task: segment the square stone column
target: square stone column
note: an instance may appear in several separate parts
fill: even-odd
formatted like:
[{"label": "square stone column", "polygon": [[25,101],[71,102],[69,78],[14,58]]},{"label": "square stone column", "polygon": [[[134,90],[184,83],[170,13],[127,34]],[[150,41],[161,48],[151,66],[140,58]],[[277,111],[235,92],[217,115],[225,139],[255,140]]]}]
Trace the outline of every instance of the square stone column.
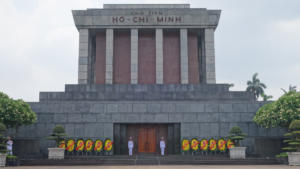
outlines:
[{"label": "square stone column", "polygon": [[205,29],[204,32],[204,48],[205,66],[205,79],[206,83],[211,84],[215,84],[216,82],[215,64],[215,56],[214,39],[214,29],[212,28],[208,29]]},{"label": "square stone column", "polygon": [[156,29],[156,84],[163,84],[163,30],[161,29]]},{"label": "square stone column", "polygon": [[137,84],[138,82],[138,29],[131,29],[131,84]]},{"label": "square stone column", "polygon": [[188,30],[186,29],[180,29],[180,70],[181,84],[188,84],[188,78],[189,80],[188,73]]},{"label": "square stone column", "polygon": [[113,82],[113,48],[114,30],[112,29],[106,29],[106,58],[105,79],[105,83],[108,84],[112,84]]},{"label": "square stone column", "polygon": [[79,29],[79,57],[78,64],[79,62],[78,69],[78,84],[87,84],[88,76],[88,66],[89,48],[89,30],[87,29]]}]

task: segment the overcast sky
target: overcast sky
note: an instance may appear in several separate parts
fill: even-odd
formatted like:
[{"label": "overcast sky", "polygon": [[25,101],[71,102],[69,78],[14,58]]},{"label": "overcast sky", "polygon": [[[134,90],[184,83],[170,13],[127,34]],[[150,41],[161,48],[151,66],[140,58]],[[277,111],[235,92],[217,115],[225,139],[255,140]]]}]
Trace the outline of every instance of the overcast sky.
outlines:
[{"label": "overcast sky", "polygon": [[259,78],[268,86],[266,93],[277,98],[283,93],[280,88],[287,89],[290,84],[296,85],[300,90],[300,0],[174,0],[145,0],[141,1],[135,0],[106,0],[102,1],[98,0],[0,0],[0,90],[15,98],[21,98],[27,101],[38,101],[40,91],[63,91],[65,84],[77,84],[78,54],[78,32],[74,25],[71,13],[71,9],[102,8],[103,3],[190,3],[192,8],[222,9],[219,25],[215,33],[216,69],[217,83],[234,83],[235,87],[231,90],[245,90],[247,82],[255,72],[259,73]]}]

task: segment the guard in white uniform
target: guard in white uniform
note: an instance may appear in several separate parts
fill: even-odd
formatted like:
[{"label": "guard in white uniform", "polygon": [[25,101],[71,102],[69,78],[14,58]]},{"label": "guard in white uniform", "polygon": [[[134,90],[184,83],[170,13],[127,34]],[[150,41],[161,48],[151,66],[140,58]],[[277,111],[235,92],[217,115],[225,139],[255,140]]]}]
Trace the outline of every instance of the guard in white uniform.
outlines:
[{"label": "guard in white uniform", "polygon": [[13,142],[9,136],[8,137],[8,141],[6,142],[7,152],[8,155],[13,155],[12,151],[13,147]]},{"label": "guard in white uniform", "polygon": [[164,156],[164,152],[166,144],[165,145],[164,137],[161,137],[160,146],[161,151],[161,155]]},{"label": "guard in white uniform", "polygon": [[131,136],[129,137],[128,146],[129,152],[129,156],[132,156],[133,153],[131,152],[133,152],[134,144],[134,143]]}]

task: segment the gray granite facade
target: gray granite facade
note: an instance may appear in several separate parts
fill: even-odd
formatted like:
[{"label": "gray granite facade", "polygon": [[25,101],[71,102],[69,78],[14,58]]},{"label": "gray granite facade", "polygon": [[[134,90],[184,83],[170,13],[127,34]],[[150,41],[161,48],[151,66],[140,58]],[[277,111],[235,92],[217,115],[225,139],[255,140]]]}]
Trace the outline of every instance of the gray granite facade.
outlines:
[{"label": "gray granite facade", "polygon": [[[41,154],[46,154],[46,148],[54,144],[44,139],[50,134],[52,129],[55,125],[60,124],[64,126],[68,135],[73,138],[96,139],[113,138],[114,124],[119,123],[133,124],[138,123],[155,123],[159,124],[174,123],[180,123],[180,138],[218,138],[226,136],[230,128],[234,126],[240,126],[244,132],[248,134],[248,138],[243,141],[243,145],[248,146],[248,153],[258,154],[259,153],[255,146],[256,139],[267,138],[277,138],[283,134],[279,129],[267,129],[258,127],[252,120],[256,112],[265,102],[261,102],[255,101],[252,94],[245,92],[237,92],[229,91],[229,86],[224,84],[212,84],[208,85],[66,85],[65,92],[44,92],[40,93],[40,102],[30,102],[32,109],[38,114],[38,122],[33,125],[21,128],[18,137],[20,139],[31,140],[38,140]],[[120,93],[124,93],[125,97],[120,97]],[[153,97],[147,97],[151,93]],[[154,97],[157,95],[161,97]]]}]

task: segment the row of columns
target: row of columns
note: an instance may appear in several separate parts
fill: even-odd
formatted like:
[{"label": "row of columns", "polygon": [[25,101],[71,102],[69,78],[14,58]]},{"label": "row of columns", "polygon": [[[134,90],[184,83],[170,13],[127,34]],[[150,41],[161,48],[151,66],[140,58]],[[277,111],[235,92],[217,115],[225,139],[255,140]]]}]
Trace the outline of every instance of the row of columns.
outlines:
[{"label": "row of columns", "polygon": [[[203,66],[205,66],[205,70],[203,75],[206,83],[216,83],[215,72],[215,62],[214,39],[214,29],[204,29],[204,54],[205,58],[203,61]],[[89,51],[89,29],[79,29],[79,58],[78,81],[79,84],[88,84],[88,75]],[[189,76],[188,72],[189,68],[188,61],[188,30],[185,28],[180,29],[180,74],[181,84],[189,84]],[[106,29],[106,57],[105,84],[113,84],[113,49],[114,29]],[[156,84],[163,84],[163,29],[156,29],[155,33],[156,45]],[[131,84],[138,84],[138,29],[131,29]]]}]

